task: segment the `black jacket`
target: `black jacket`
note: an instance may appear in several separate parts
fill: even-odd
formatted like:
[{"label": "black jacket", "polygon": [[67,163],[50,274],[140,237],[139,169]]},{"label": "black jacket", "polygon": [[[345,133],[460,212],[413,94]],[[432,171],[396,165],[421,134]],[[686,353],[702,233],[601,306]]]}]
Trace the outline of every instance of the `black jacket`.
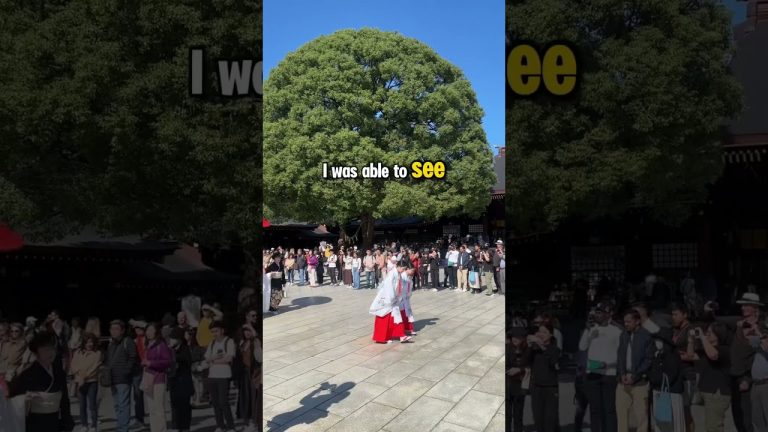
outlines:
[{"label": "black jacket", "polygon": [[557,368],[560,352],[553,338],[551,343],[543,349],[535,345],[531,349],[531,385],[540,386],[558,386],[558,373]]},{"label": "black jacket", "polygon": [[133,376],[139,372],[138,363],[139,365],[138,355],[135,343],[131,338],[126,336],[118,342],[112,340],[107,349],[106,364],[109,368],[111,372],[112,384],[132,384]]},{"label": "black jacket", "polygon": [[662,389],[664,374],[667,377],[670,393],[683,394],[684,386],[683,364],[678,351],[674,346],[665,343],[661,349],[656,349],[651,362],[651,367],[648,373],[648,379],[653,390],[659,391]]}]

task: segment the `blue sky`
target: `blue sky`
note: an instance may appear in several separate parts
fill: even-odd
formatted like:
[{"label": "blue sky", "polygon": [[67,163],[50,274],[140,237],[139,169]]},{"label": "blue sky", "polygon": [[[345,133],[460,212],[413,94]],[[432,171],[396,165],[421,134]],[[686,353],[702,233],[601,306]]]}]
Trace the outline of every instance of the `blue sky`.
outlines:
[{"label": "blue sky", "polygon": [[461,69],[470,81],[477,95],[479,103],[484,110],[483,125],[491,148],[504,145],[505,71],[504,0],[485,0],[481,2],[468,2],[464,0],[420,0],[416,1],[396,0],[381,2],[353,0],[314,1],[304,0],[265,0],[263,20],[264,42],[264,62],[265,80],[270,71],[289,53],[319,36],[329,34],[342,29],[372,27],[387,31],[395,31],[426,43],[442,57]]}]

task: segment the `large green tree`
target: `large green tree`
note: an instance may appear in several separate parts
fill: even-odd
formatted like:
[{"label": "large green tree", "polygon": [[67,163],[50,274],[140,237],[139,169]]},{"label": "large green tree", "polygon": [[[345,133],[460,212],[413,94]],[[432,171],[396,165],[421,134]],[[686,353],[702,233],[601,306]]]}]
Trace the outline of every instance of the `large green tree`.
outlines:
[{"label": "large green tree", "polygon": [[[315,39],[291,53],[271,71],[265,84],[264,127],[264,194],[269,213],[276,217],[344,224],[354,219],[361,219],[365,246],[372,244],[373,223],[376,218],[416,215],[431,219],[449,215],[481,213],[490,199],[489,190],[494,181],[491,152],[481,125],[483,113],[469,82],[459,69],[440,57],[425,44],[392,32],[363,29],[342,31]],[[388,166],[407,165],[416,160],[446,162],[447,172],[445,180],[374,179],[323,180],[322,165],[362,167],[372,162]]]},{"label": "large green tree", "polygon": [[689,216],[692,206],[706,200],[707,188],[721,173],[721,124],[739,110],[740,92],[736,80],[728,73],[727,60],[732,47],[729,14],[718,0],[585,0],[507,1],[507,23],[511,42],[534,41],[542,45],[559,40],[571,41],[577,52],[580,68],[580,91],[566,101],[546,96],[508,101],[506,134],[509,159],[507,181],[507,213],[516,234],[552,228],[569,217],[590,218],[619,215],[629,211],[640,211],[674,225]]},{"label": "large green tree", "polygon": [[[139,234],[211,245],[253,245],[260,228],[261,101],[257,97],[233,100],[195,99],[188,95],[189,48],[204,45],[208,58],[261,58],[261,3],[254,0],[191,2],[181,0],[117,1],[106,2],[86,0],[25,2],[0,0],[0,170],[0,220],[31,237],[51,239],[91,226],[113,234]],[[215,67],[211,63],[205,83],[208,96],[216,91]]]}]

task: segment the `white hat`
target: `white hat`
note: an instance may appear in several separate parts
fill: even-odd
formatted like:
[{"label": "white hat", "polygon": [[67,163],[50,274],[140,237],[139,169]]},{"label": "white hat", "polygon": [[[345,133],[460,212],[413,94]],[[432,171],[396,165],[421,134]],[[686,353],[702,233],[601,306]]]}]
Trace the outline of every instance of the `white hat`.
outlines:
[{"label": "white hat", "polygon": [[128,323],[131,327],[135,328],[139,328],[146,329],[148,325],[146,321],[130,319]]},{"label": "white hat", "polygon": [[500,239],[496,241],[496,244],[499,245],[503,245],[503,241]]},{"label": "white hat", "polygon": [[38,320],[37,318],[33,316],[28,316],[25,321],[27,325],[34,325]]},{"label": "white hat", "polygon": [[765,306],[760,300],[760,296],[755,293],[746,292],[742,295],[741,299],[737,300],[736,304],[744,305],[748,305]]}]

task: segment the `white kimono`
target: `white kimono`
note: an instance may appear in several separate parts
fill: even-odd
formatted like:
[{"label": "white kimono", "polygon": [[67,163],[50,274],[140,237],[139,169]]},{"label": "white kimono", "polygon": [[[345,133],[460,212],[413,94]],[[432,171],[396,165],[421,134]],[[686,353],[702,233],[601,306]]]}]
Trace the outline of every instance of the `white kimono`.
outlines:
[{"label": "white kimono", "polygon": [[410,301],[413,286],[413,282],[410,276],[409,277],[404,271],[401,276],[402,280],[403,287],[402,292],[401,307],[405,312],[409,322],[413,323],[414,319],[411,308]]},{"label": "white kimono", "polygon": [[397,271],[390,271],[380,285],[378,292],[371,305],[369,311],[372,314],[381,317],[391,313],[394,319],[395,323],[402,323],[402,318],[400,312],[400,306],[402,299],[402,295],[398,296],[397,291],[397,285],[399,274]]}]

